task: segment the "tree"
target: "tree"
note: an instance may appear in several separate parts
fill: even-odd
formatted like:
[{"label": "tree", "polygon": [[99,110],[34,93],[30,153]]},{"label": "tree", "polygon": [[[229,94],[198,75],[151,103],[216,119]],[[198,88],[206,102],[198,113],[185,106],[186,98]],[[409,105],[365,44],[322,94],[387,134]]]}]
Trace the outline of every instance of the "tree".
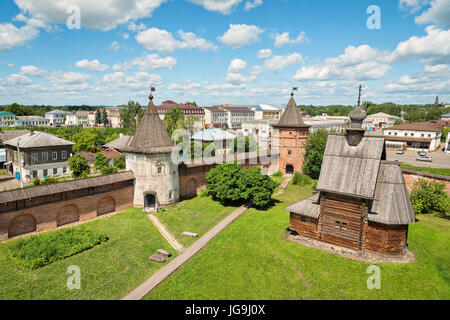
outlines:
[{"label": "tree", "polygon": [[234,138],[233,143],[233,152],[236,153],[239,151],[250,152],[256,151],[257,149],[257,144],[254,138],[249,136],[245,136],[247,137],[238,137]]},{"label": "tree", "polygon": [[302,169],[304,173],[315,179],[319,178],[325,149],[327,141],[328,135],[327,131],[324,129],[318,129],[311,134],[308,138],[305,144],[305,155],[304,157],[305,161]]},{"label": "tree", "polygon": [[101,153],[97,153],[94,158],[94,167],[95,167],[97,171],[101,171],[103,167],[109,166],[108,159],[105,155]]},{"label": "tree", "polygon": [[88,176],[90,172],[90,168],[84,157],[80,154],[76,154],[69,158],[68,161],[69,167],[71,171],[73,179],[74,178],[83,178]]},{"label": "tree", "polygon": [[95,114],[95,125],[99,125],[102,121],[101,120],[101,114],[99,109],[98,108]]},{"label": "tree", "polygon": [[115,158],[114,157],[113,163],[115,167],[121,170],[122,170],[126,168],[126,164],[125,155],[123,154],[119,156]]},{"label": "tree", "polygon": [[138,123],[142,118],[145,110],[142,108],[138,102],[130,101],[129,101],[127,105],[118,107],[122,109],[120,116],[122,125],[124,128],[128,128],[131,135],[135,133],[137,125],[137,121]]},{"label": "tree", "polygon": [[118,172],[118,169],[116,167],[110,166],[105,166],[101,168],[101,175],[106,175],[116,173]]},{"label": "tree", "polygon": [[255,206],[260,207],[266,206],[270,203],[272,195],[277,185],[269,176],[261,174],[261,170],[258,166],[250,169],[242,169],[240,164],[237,163],[233,164],[222,164],[209,171],[206,176],[206,180],[208,184],[208,192],[214,199],[226,204],[242,204],[251,201]]},{"label": "tree", "polygon": [[77,133],[73,136],[72,141],[76,143],[73,148],[74,151],[83,151],[94,152],[98,150],[105,142],[105,138],[103,132],[100,128],[88,128],[83,130],[82,130]]},{"label": "tree", "polygon": [[163,122],[166,129],[169,135],[169,137],[172,137],[172,133],[177,129],[187,128],[184,122],[184,115],[182,111],[177,104],[174,104],[171,109],[167,110],[165,114]]},{"label": "tree", "polygon": [[444,217],[448,216],[450,209],[450,198],[447,194],[445,184],[431,181],[429,182],[423,179],[419,179],[418,181],[415,181],[410,196],[411,202],[415,212],[418,214],[422,213],[426,214],[436,212],[444,216]]},{"label": "tree", "polygon": [[107,115],[106,108],[103,108],[102,114],[101,117],[101,123],[105,126],[106,126],[110,123],[109,122]]}]

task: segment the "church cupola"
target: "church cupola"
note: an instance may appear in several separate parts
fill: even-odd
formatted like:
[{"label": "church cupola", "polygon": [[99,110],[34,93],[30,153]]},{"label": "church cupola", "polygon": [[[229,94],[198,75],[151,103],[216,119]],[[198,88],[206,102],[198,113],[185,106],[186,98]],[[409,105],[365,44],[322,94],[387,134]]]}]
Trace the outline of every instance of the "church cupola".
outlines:
[{"label": "church cupola", "polygon": [[362,88],[360,84],[359,89],[359,93],[357,105],[354,110],[349,113],[350,123],[350,128],[347,128],[346,133],[347,141],[350,146],[357,146],[361,141],[365,133],[365,129],[362,128],[362,124],[364,120],[367,116],[367,113],[362,109],[360,101],[361,101],[361,90]]}]

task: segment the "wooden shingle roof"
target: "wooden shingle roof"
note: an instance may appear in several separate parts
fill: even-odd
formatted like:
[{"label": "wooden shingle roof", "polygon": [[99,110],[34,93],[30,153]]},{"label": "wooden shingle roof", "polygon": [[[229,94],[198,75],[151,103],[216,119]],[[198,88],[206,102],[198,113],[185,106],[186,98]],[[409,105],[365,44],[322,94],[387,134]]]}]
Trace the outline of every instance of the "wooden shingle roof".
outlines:
[{"label": "wooden shingle roof", "polygon": [[173,144],[155,107],[152,100],[153,96],[150,96],[150,102],[144,113],[143,117],[138,126],[134,135],[130,140],[128,145],[121,151],[133,153],[167,153],[171,152],[173,148]]},{"label": "wooden shingle roof", "polygon": [[308,128],[311,126],[306,125],[304,122],[301,114],[294,99],[293,94],[291,94],[291,97],[278,123],[274,125],[275,129],[276,127],[297,128]]}]

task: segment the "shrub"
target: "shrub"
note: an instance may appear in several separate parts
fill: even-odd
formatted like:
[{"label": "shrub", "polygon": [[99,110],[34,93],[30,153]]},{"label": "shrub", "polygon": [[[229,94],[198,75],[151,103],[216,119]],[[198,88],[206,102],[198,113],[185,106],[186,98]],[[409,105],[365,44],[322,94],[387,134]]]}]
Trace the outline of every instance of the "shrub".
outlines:
[{"label": "shrub", "polygon": [[90,172],[90,168],[84,157],[80,154],[74,154],[68,161],[69,167],[72,173],[73,178],[83,178],[88,176]]},{"label": "shrub", "polygon": [[118,172],[118,169],[116,167],[110,166],[106,166],[101,168],[101,175],[106,175],[116,173]]},{"label": "shrub", "polygon": [[50,184],[58,182],[59,181],[55,178],[51,177],[47,177],[43,179],[42,183],[43,185],[48,184]]},{"label": "shrub", "polygon": [[280,170],[279,170],[272,175],[274,177],[282,177],[283,175],[282,171]]},{"label": "shrub", "polygon": [[305,186],[310,185],[312,184],[313,180],[309,177],[298,172],[295,172],[292,182],[295,185]]},{"label": "shrub", "polygon": [[33,185],[36,186],[40,185],[40,179],[38,178],[34,178],[33,181]]},{"label": "shrub", "polygon": [[105,167],[109,165],[108,162],[109,161],[107,157],[103,154],[101,153],[97,153],[94,158],[94,160],[93,164],[97,171],[100,171]]},{"label": "shrub", "polygon": [[412,191],[410,195],[411,202],[415,212],[418,214],[423,213],[425,214],[434,212],[447,216],[449,212],[450,208],[450,198],[447,194],[445,187],[445,184],[431,181],[429,182],[423,179],[418,179],[420,180],[414,182]]},{"label": "shrub", "polygon": [[70,228],[62,229],[38,235],[35,235],[20,239],[14,240],[6,244],[13,259],[21,266],[31,269],[36,269],[65,258],[71,256],[100,244],[108,240],[107,236],[103,234],[99,234],[89,230],[82,226],[75,228]]},{"label": "shrub", "polygon": [[113,162],[114,166],[121,170],[126,168],[125,154],[123,154],[118,157],[114,158]]}]

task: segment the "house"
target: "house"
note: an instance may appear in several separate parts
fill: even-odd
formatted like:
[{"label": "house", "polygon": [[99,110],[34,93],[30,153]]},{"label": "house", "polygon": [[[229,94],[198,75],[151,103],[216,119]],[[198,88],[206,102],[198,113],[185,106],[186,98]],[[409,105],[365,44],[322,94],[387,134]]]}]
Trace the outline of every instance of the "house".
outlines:
[{"label": "house", "polygon": [[121,128],[122,126],[122,124],[120,118],[121,111],[118,109],[110,108],[106,108],[108,122],[110,127],[115,128]]},{"label": "house", "polygon": [[330,132],[344,132],[347,127],[349,121],[349,117],[337,116],[329,116],[325,113],[321,116],[307,117],[304,118],[304,123],[310,126],[310,133],[311,133],[319,129],[324,129]]},{"label": "house", "polygon": [[3,142],[6,147],[6,168],[12,174],[19,173],[23,182],[29,182],[34,178],[40,178],[52,176],[68,175],[70,172],[67,161],[72,155],[72,148],[75,143],[62,139],[55,135],[37,131],[30,131],[30,132]]},{"label": "house", "polygon": [[304,144],[309,135],[310,126],[305,123],[298,107],[294,99],[294,94],[292,91],[291,97],[279,121],[273,126],[276,130],[275,135],[274,147],[279,150],[279,170],[283,172],[283,174],[294,174],[294,172],[302,172],[305,151]]},{"label": "house", "polygon": [[217,107],[205,107],[203,108],[205,113],[205,119],[204,121],[207,127],[220,128],[225,128],[227,127],[228,119],[228,113],[220,108],[216,106]]},{"label": "house", "polygon": [[74,113],[66,115],[65,125],[68,126],[79,126],[88,127],[90,123],[89,118],[89,111],[78,111]]},{"label": "house", "polygon": [[192,140],[208,144],[213,142],[215,146],[216,154],[223,154],[230,150],[232,146],[233,141],[236,136],[230,133],[219,128],[208,128],[193,135],[191,139]]},{"label": "house", "polygon": [[441,120],[450,120],[450,113],[446,113],[448,114],[445,114],[441,116]]},{"label": "house", "polygon": [[5,141],[21,136],[30,132],[29,130],[1,130],[1,127],[0,130],[0,164],[3,169],[3,166],[6,161],[6,147],[4,144]]},{"label": "house", "polygon": [[251,111],[252,109],[255,113],[254,118],[256,120],[263,120],[278,121],[280,118],[283,111],[282,109],[279,109],[273,106],[264,104],[255,107],[251,107]]},{"label": "house", "polygon": [[178,104],[170,100],[162,102],[162,105],[155,107],[161,120],[164,120],[165,114],[170,109],[175,105],[179,105],[178,106],[183,113],[185,120],[189,118],[193,121],[193,127],[194,131],[202,130],[204,126],[205,114],[205,110],[196,106],[195,104],[188,103],[182,104]]},{"label": "house", "polygon": [[122,155],[120,152],[112,148],[108,148],[98,153],[92,152],[82,151],[78,152],[79,154],[83,156],[88,164],[92,167],[94,164],[95,157],[97,154],[101,154],[105,155],[108,159],[108,165],[113,166],[114,164],[114,159]]},{"label": "house", "polygon": [[50,122],[49,119],[39,116],[16,116],[16,126],[19,127],[24,127],[43,126],[49,126]]},{"label": "house", "polygon": [[363,128],[371,130],[375,130],[383,128],[387,128],[392,127],[397,120],[401,120],[401,118],[399,117],[393,116],[382,112],[370,115],[364,120],[363,124]]},{"label": "house", "polygon": [[63,125],[65,121],[65,116],[68,114],[70,114],[70,112],[61,110],[54,110],[45,113],[45,118],[49,120],[49,124],[50,126]]},{"label": "house", "polygon": [[16,125],[16,118],[14,114],[10,112],[6,111],[0,111],[0,127],[12,127]]},{"label": "house", "polygon": [[422,122],[404,123],[390,127],[384,130],[384,134],[386,141],[386,147],[389,149],[404,149],[408,148],[417,149],[423,149],[433,151],[437,149],[441,143],[442,129],[443,124],[436,121],[429,121],[427,122]]},{"label": "house", "polygon": [[251,120],[254,120],[255,116],[255,111],[251,110],[252,106],[236,105],[229,105],[221,108],[226,112],[227,112],[227,122],[228,128],[239,128],[243,125],[242,124]]},{"label": "house", "polygon": [[286,207],[290,214],[290,230],[295,231],[300,237],[326,243],[338,247],[333,249],[345,248],[362,256],[372,253],[389,257],[396,256],[403,256],[406,251],[409,224],[413,223],[415,219],[415,214],[410,201],[400,166],[397,162],[386,161],[386,153],[385,140],[383,136],[366,136],[361,124],[367,115],[359,105],[350,113],[351,127],[346,130],[346,134],[329,134],[317,187],[318,193],[302,201]]}]

